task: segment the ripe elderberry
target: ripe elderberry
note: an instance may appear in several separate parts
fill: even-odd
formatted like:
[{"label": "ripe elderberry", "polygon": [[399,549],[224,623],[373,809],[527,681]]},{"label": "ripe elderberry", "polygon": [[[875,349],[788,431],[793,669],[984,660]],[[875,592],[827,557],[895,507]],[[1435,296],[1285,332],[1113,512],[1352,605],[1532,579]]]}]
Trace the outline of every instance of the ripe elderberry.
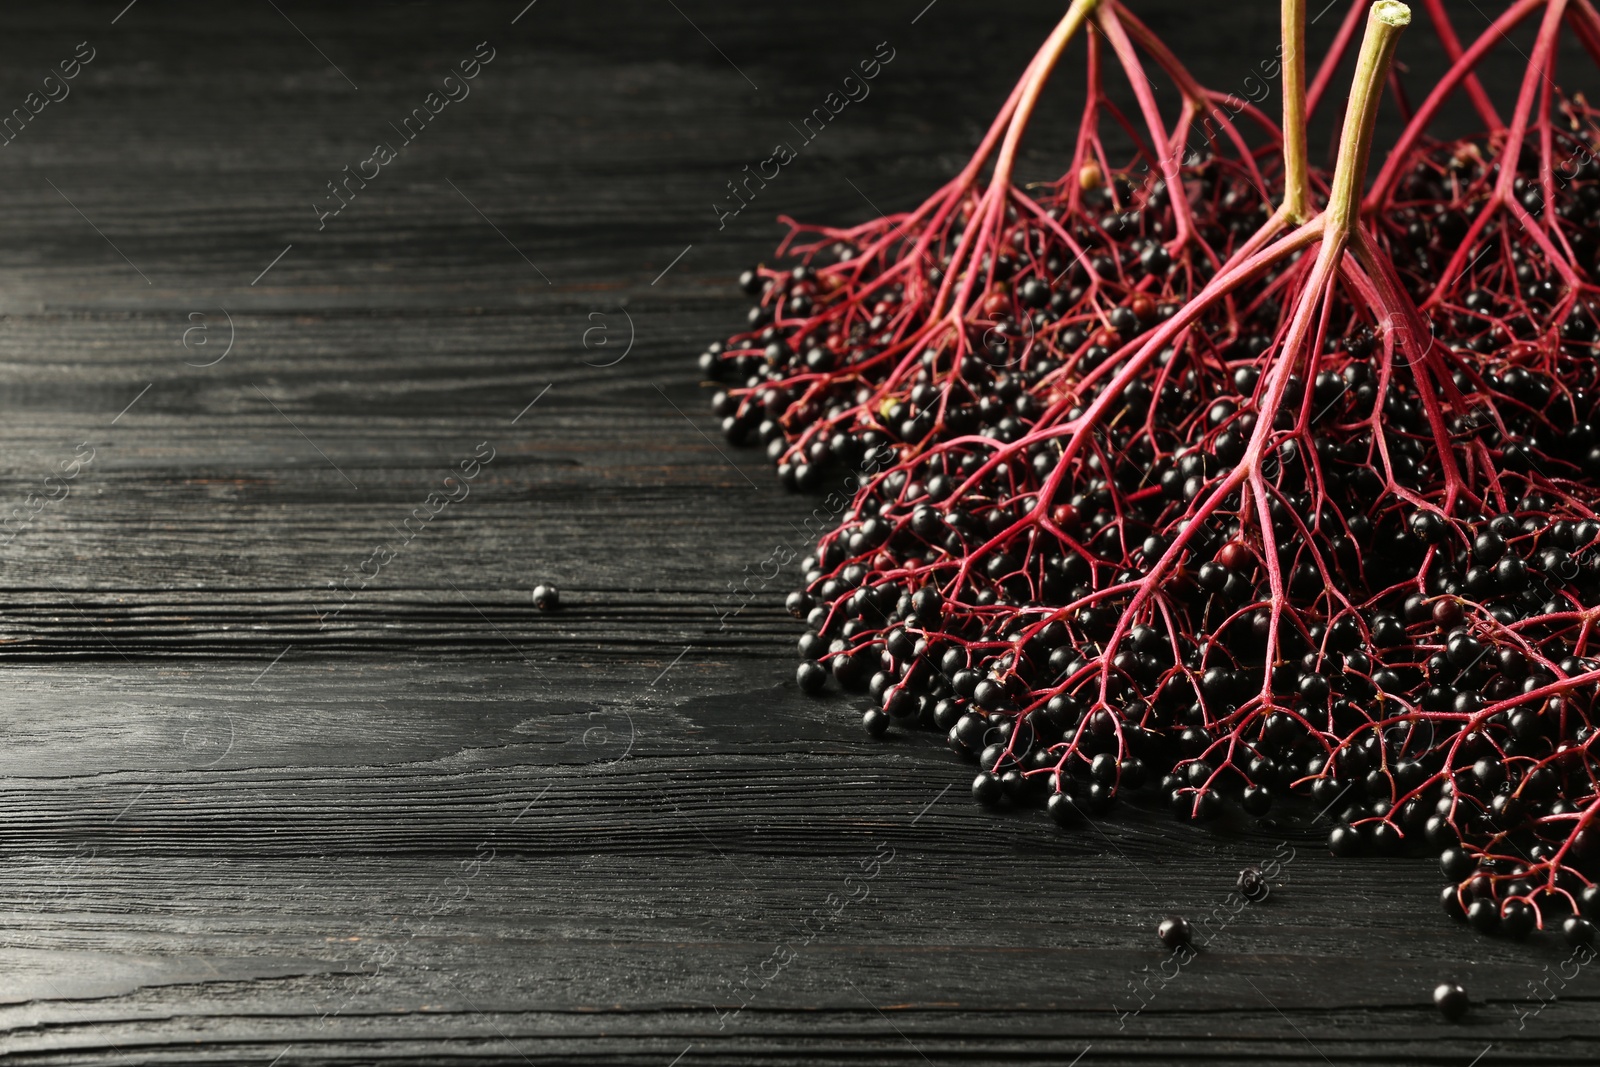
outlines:
[{"label": "ripe elderberry", "polygon": [[1186,918],[1175,916],[1163,920],[1157,927],[1157,938],[1168,948],[1175,951],[1191,944],[1193,933],[1192,926]]},{"label": "ripe elderberry", "polygon": [[1453,982],[1439,983],[1433,991],[1433,1002],[1440,1013],[1447,1021],[1458,1022],[1464,1018],[1470,1008],[1470,1001],[1463,987]]}]

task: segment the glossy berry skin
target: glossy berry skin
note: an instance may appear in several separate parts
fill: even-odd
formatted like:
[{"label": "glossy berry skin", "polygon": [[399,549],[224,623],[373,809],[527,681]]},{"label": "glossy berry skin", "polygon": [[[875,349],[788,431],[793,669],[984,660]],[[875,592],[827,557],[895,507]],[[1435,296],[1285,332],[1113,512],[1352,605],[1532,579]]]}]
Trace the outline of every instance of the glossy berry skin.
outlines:
[{"label": "glossy berry skin", "polygon": [[799,665],[796,672],[796,681],[802,691],[811,695],[819,694],[825,688],[829,673],[823,665],[815,661],[806,661]]},{"label": "glossy berry skin", "polygon": [[1081,810],[1072,798],[1063,793],[1056,793],[1051,795],[1046,805],[1048,814],[1057,825],[1066,828],[1072,827],[1082,823],[1084,818]]},{"label": "glossy berry skin", "polygon": [[919,705],[915,696],[905,688],[896,687],[883,694],[883,709],[891,718],[902,721],[914,719],[919,711]]},{"label": "glossy berry skin", "polygon": [[1399,852],[1404,844],[1397,828],[1387,823],[1368,824],[1367,842],[1377,855],[1392,855]]},{"label": "glossy berry skin", "polygon": [[1471,875],[1476,866],[1476,861],[1461,848],[1447,848],[1440,856],[1440,867],[1445,877],[1459,883]]},{"label": "glossy berry skin", "polygon": [[1268,789],[1257,785],[1246,786],[1242,796],[1241,805],[1247,813],[1254,816],[1264,816],[1271,807],[1272,795]]},{"label": "glossy berry skin", "polygon": [[1341,825],[1336,827],[1330,832],[1328,844],[1333,855],[1341,857],[1351,857],[1360,855],[1362,849],[1360,833],[1353,827],[1346,825]]},{"label": "glossy berry skin", "polygon": [[982,805],[991,806],[999,803],[1004,795],[1003,787],[998,777],[986,771],[981,771],[975,776],[972,787],[972,794],[975,800]]},{"label": "glossy berry skin", "polygon": [[1260,903],[1266,900],[1270,892],[1270,886],[1267,882],[1263,873],[1259,868],[1253,866],[1242,869],[1236,882],[1236,890],[1248,901],[1254,903]]},{"label": "glossy berry skin", "polygon": [[1579,895],[1578,900],[1581,914],[1592,921],[1600,918],[1600,885],[1591,885],[1584,888]]},{"label": "glossy berry skin", "polygon": [[1595,945],[1597,938],[1597,932],[1595,924],[1589,919],[1578,916],[1571,916],[1564,921],[1562,927],[1562,933],[1567,942],[1574,947]]},{"label": "glossy berry skin", "polygon": [[1433,993],[1433,1000],[1441,1015],[1449,1022],[1459,1022],[1467,1013],[1470,1003],[1465,990],[1458,984],[1450,982],[1439,983]]},{"label": "glossy berry skin", "polygon": [[881,737],[886,733],[890,725],[891,719],[887,713],[879,709],[871,708],[864,712],[862,721],[863,727],[870,736]]},{"label": "glossy berry skin", "polygon": [[1157,929],[1157,937],[1168,948],[1174,950],[1190,945],[1193,934],[1192,926],[1186,918],[1176,916],[1162,920]]},{"label": "glossy berry skin", "polygon": [[1489,899],[1478,899],[1471,902],[1467,910],[1467,922],[1480,933],[1489,934],[1498,933],[1500,928],[1500,912],[1494,901]]},{"label": "glossy berry skin", "polygon": [[1518,940],[1525,938],[1532,932],[1536,925],[1537,919],[1534,909],[1525,901],[1518,899],[1506,900],[1501,909],[1501,931],[1505,936]]},{"label": "glossy berry skin", "polygon": [[533,589],[532,597],[534,605],[539,611],[553,611],[560,608],[560,597],[558,589],[554,585],[540,584]]}]

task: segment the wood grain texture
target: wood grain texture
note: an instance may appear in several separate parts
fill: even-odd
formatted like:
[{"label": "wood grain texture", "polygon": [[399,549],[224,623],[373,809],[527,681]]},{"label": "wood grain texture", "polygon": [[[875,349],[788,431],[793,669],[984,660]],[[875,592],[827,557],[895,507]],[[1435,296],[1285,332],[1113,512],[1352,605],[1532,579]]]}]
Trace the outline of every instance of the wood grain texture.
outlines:
[{"label": "wood grain texture", "polygon": [[[866,739],[848,699],[805,700],[792,686],[794,623],[780,609],[788,575],[733,612],[727,590],[780,546],[804,555],[811,502],[781,492],[757,458],[717,442],[691,358],[743,314],[728,279],[773,247],[777,213],[845,222],[908,206],[957,167],[1053,14],[1017,0],[922,3],[766,5],[650,0],[231,6],[118,1],[25,6],[2,16],[0,104],[9,108],[85,38],[98,50],[68,99],[49,107],[0,153],[0,516],[20,507],[82,446],[94,459],[0,551],[6,737],[0,758],[0,1059],[29,1064],[761,1064],[1586,1063],[1600,1034],[1600,976],[1586,969],[1537,1014],[1528,987],[1565,955],[1549,937],[1520,945],[1479,939],[1438,915],[1430,860],[1335,863],[1304,829],[1252,824],[1195,832],[1138,809],[1064,836],[1036,813],[988,816],[963,798],[968,770],[930,737]],[[710,204],[882,40],[898,51],[873,90],[724,230]],[[1175,0],[1137,5],[1212,84],[1232,89],[1273,46],[1274,4],[1242,6],[1229,28]],[[497,50],[468,99],[451,105],[325,229],[311,205],[482,40]],[[1270,902],[1221,920],[1207,950],[1136,1012],[1132,986],[1157,968],[1156,921],[1221,908],[1240,866],[1294,850]],[[1060,167],[1078,90],[1064,77],[1023,165],[1041,177]],[[405,520],[484,442],[495,452],[466,495],[409,536]],[[1428,998],[1442,978],[1462,980],[1480,1006],[1466,1025],[1442,1024]],[[353,596],[334,589],[383,543],[395,558]],[[529,590],[543,580],[563,588],[564,611],[535,612]],[[1437,58],[1421,44],[1406,57],[1423,79]]]}]

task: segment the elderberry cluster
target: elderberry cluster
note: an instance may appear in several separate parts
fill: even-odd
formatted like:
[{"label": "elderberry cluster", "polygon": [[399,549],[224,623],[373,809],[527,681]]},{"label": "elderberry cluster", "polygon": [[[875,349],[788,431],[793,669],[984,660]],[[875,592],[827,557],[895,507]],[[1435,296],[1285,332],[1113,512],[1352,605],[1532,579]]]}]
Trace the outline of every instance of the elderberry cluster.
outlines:
[{"label": "elderberry cluster", "polygon": [[[754,268],[740,277],[741,290],[758,298],[749,315],[751,330],[709,347],[699,360],[703,375],[722,385],[711,403],[729,442],[764,446],[786,487],[816,489],[829,462],[857,465],[875,448],[917,449],[971,434],[1012,441],[1027,433],[1047,407],[1049,392],[1034,388],[1068,368],[1081,375],[1166,316],[1213,272],[1235,243],[1266,219],[1267,205],[1223,161],[1210,157],[1185,167],[1189,196],[1212,207],[1204,228],[1207,253],[1176,262],[1167,245],[1175,225],[1166,181],[1149,173],[1090,179],[1048,186],[1026,211],[1010,205],[997,248],[969,265],[989,282],[957,329],[917,332],[948,274],[970,220],[953,223],[935,251],[913,256],[915,270],[870,277],[861,270],[862,249],[845,242],[807,244],[802,262],[786,270]],[[894,250],[901,255],[917,243],[912,234],[897,234]]]},{"label": "elderberry cluster", "polygon": [[1042,806],[1065,827],[1142,797],[1193,821],[1292,805],[1331,816],[1336,855],[1441,852],[1446,909],[1483,930],[1521,936],[1554,915],[1574,942],[1591,938],[1600,896],[1600,634],[1600,170],[1595,112],[1553,92],[1562,123],[1443,142],[1408,135],[1373,189],[1352,238],[1275,215],[1250,158],[1202,151],[1185,162],[1179,182],[1131,166],[1108,177],[1092,159],[1043,191],[954,189],[912,214],[794,244],[798,266],[747,272],[751,329],[701,356],[728,439],[765,447],[786,486],[814,489],[833,465],[867,472],[839,526],[822,537],[787,608],[806,622],[797,681],[809,693],[835,685],[871,699],[862,724],[875,736],[895,725],[935,728],[976,767],[972,790],[979,803]]}]

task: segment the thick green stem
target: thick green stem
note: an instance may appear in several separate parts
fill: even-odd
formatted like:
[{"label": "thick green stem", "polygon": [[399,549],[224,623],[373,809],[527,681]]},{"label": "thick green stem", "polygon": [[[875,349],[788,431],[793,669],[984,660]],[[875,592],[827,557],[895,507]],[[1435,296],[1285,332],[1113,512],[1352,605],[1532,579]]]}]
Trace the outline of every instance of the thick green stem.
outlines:
[{"label": "thick green stem", "polygon": [[1410,8],[1396,0],[1378,0],[1370,9],[1346,114],[1329,202],[1325,217],[1327,239],[1342,242],[1358,216],[1360,198],[1369,160],[1377,111],[1400,35],[1410,23]]},{"label": "thick green stem", "polygon": [[1281,90],[1283,97],[1283,151],[1285,174],[1284,208],[1291,222],[1298,225],[1310,216],[1309,178],[1306,125],[1307,109],[1304,41],[1305,29],[1305,0],[1282,0]]}]

